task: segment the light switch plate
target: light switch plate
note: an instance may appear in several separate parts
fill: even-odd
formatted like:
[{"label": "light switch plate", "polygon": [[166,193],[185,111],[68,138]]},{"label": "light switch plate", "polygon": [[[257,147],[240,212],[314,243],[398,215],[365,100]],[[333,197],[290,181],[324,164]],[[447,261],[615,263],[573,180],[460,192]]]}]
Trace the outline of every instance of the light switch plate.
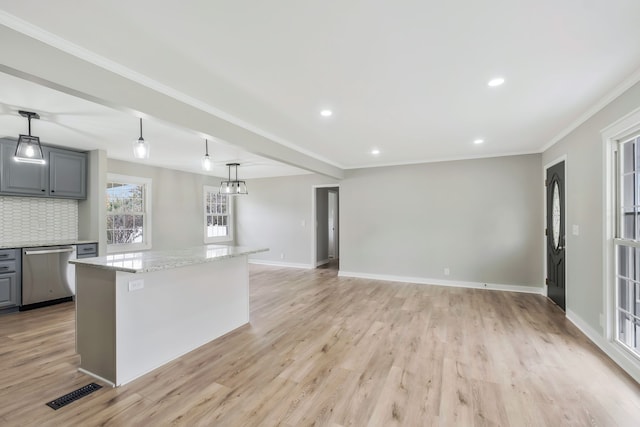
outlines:
[{"label": "light switch plate", "polygon": [[144,279],[135,279],[137,280],[132,280],[128,282],[129,292],[134,291],[140,290],[144,288]]},{"label": "light switch plate", "polygon": [[579,226],[574,224],[573,226],[572,224],[572,234],[576,236],[580,235],[579,234]]}]

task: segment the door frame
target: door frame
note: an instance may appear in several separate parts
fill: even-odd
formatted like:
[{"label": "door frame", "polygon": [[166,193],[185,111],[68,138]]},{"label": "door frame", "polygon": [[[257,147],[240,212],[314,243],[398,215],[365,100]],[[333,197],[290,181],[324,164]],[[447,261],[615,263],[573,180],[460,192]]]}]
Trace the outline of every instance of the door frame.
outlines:
[{"label": "door frame", "polygon": [[567,236],[573,228],[570,228],[567,220],[568,218],[567,201],[568,197],[568,156],[565,154],[556,158],[543,166],[542,181],[543,207],[543,228],[541,233],[543,242],[542,248],[543,254],[543,283],[544,295],[548,297],[548,287],[546,283],[547,273],[547,237],[544,232],[550,228],[547,222],[547,196],[545,183],[548,169],[564,161],[564,197],[565,229],[564,249],[565,251],[565,316],[569,309],[568,296],[569,282],[567,279],[567,270],[566,266],[568,250],[570,245]]},{"label": "door frame", "polygon": [[[316,190],[320,188],[337,188],[337,203],[340,208],[340,191],[339,192],[340,185],[336,183],[334,184],[328,184],[312,185],[311,192],[312,192],[311,215],[311,254],[311,260],[310,265],[312,269],[317,267],[317,223],[316,200],[317,194]],[[340,250],[341,233],[339,232],[337,241],[338,251]],[[341,210],[338,207],[338,226],[340,227]]]}]

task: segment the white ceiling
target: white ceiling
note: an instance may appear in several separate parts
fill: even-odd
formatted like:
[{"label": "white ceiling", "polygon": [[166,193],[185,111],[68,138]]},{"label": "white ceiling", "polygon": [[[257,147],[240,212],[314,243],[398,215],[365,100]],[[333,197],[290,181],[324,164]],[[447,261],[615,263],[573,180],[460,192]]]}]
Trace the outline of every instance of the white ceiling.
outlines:
[{"label": "white ceiling", "polygon": [[[349,168],[539,152],[623,85],[637,81],[640,68],[640,2],[636,0],[488,0],[363,2],[237,1],[229,2],[205,0],[182,2],[141,0],[99,2],[71,0],[44,3],[32,0],[0,0],[1,24],[50,33],[107,61],[216,111],[218,116],[275,141],[341,168]],[[130,141],[138,137],[135,116],[84,101],[7,76],[0,76],[0,129],[24,132],[24,119],[5,117],[15,106],[40,110],[44,118],[51,116],[50,128],[34,126],[34,133],[45,139],[85,148],[106,147],[110,157],[129,159]],[[144,135],[153,145],[152,157],[163,153],[162,165],[187,170],[197,165],[202,147],[201,134],[150,121]],[[221,159],[239,160],[250,173],[251,161],[268,169],[253,176],[301,173],[298,169],[222,145],[215,148]],[[502,75],[507,82],[499,88],[487,87],[488,79]],[[318,114],[323,107],[333,109],[333,116],[325,119]],[[485,144],[473,145],[475,138],[485,138]],[[374,147],[382,151],[377,157],[369,153]]]}]

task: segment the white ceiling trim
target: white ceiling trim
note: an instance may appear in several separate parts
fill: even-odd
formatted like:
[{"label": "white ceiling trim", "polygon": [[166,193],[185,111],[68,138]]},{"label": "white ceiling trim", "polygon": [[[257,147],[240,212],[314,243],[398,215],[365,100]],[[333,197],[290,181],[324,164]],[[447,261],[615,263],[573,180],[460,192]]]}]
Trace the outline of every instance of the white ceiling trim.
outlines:
[{"label": "white ceiling trim", "polygon": [[583,124],[601,110],[634,85],[640,82],[640,68],[610,92],[603,97],[584,113],[540,149],[540,152],[544,152],[560,141]]},{"label": "white ceiling trim", "polygon": [[[281,138],[208,104],[172,88],[120,64],[86,49],[6,12],[0,10],[0,24],[5,26],[69,54],[149,88],[232,123],[298,152],[338,168],[345,169],[342,165]],[[206,135],[210,138],[216,138],[216,135]]]}]

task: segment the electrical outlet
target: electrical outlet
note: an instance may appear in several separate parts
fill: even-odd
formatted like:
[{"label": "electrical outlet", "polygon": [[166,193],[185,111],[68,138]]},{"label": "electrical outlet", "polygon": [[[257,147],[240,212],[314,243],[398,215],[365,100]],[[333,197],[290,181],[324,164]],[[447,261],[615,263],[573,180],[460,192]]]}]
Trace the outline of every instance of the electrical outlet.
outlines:
[{"label": "electrical outlet", "polygon": [[447,268],[444,268],[444,274],[445,276],[449,276],[450,274],[450,270],[447,266]]},{"label": "electrical outlet", "polygon": [[285,254],[283,253],[280,254],[280,259],[284,259],[285,258]]},{"label": "electrical outlet", "polygon": [[132,280],[128,282],[129,293],[130,292],[140,290],[144,288],[144,279],[139,279],[135,280]]}]

